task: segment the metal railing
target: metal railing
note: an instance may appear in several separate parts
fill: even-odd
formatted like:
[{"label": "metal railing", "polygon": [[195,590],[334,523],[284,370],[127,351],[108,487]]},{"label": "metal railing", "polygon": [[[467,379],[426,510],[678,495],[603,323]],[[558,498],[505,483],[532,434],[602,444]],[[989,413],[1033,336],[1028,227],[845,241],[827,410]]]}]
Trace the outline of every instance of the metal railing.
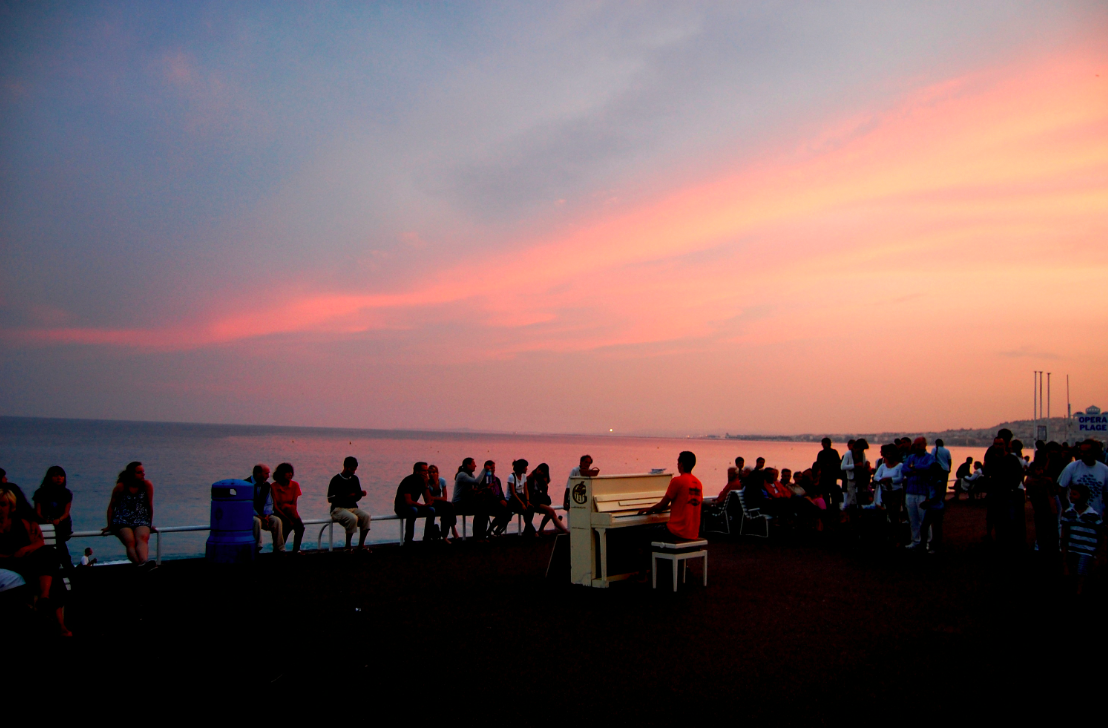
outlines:
[{"label": "metal railing", "polygon": [[[211,531],[210,524],[189,526],[153,527],[151,533],[155,542],[155,561],[159,566],[162,562],[161,535],[171,533]],[[324,531],[328,531],[328,551],[333,551],[334,547],[333,531],[336,523],[332,518],[302,520],[305,526],[321,525],[317,540],[317,549],[322,550],[322,540]],[[370,515],[371,522],[398,521],[399,531],[397,543],[403,546],[405,523],[406,519],[394,514]],[[90,538],[115,536],[111,531],[74,531],[69,538]],[[461,517],[463,541],[468,538],[467,527],[468,514],[459,514]],[[518,534],[523,532],[523,516],[517,513],[516,524]],[[556,511],[565,511],[559,504],[551,507]]]}]

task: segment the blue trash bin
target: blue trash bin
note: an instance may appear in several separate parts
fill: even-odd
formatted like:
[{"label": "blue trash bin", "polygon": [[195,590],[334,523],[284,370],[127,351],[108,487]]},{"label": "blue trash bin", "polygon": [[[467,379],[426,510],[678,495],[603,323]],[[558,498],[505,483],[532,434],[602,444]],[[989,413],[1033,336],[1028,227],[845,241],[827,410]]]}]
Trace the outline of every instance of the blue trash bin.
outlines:
[{"label": "blue trash bin", "polygon": [[211,531],[206,543],[206,559],[212,562],[234,564],[253,563],[256,544],[253,531],[254,512],[253,503],[253,485],[243,480],[229,479],[214,483],[211,487]]}]

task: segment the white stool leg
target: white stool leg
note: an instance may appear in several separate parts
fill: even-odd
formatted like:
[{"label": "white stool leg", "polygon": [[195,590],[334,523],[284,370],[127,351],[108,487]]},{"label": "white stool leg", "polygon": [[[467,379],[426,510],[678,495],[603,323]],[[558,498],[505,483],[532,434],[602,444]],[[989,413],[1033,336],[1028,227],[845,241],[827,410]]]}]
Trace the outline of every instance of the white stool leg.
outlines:
[{"label": "white stool leg", "polygon": [[708,564],[707,557],[707,552],[704,550],[702,559],[703,559],[702,563],[703,581],[703,586],[707,587],[707,568]]},{"label": "white stool leg", "polygon": [[656,590],[657,582],[657,554],[655,551],[652,555],[652,588]]},{"label": "white stool leg", "polygon": [[678,572],[679,562],[676,557],[672,560],[673,566],[673,591],[676,592],[678,585]]}]

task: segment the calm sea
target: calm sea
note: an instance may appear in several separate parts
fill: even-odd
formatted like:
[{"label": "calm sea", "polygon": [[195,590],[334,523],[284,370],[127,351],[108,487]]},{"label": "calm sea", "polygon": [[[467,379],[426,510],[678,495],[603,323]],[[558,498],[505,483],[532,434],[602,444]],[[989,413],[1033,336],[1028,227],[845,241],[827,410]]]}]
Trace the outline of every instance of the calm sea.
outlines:
[{"label": "calm sea", "polygon": [[[450,483],[464,457],[496,460],[498,475],[505,481],[513,460],[524,457],[533,466],[548,462],[553,478],[550,495],[559,503],[567,476],[584,452],[590,454],[603,474],[643,472],[660,467],[676,473],[676,456],[683,449],[693,450],[699,460],[695,472],[712,495],[725,485],[727,467],[741,454],[751,465],[757,456],[765,457],[769,466],[781,468],[810,467],[820,447],[816,444],[790,442],[585,436],[512,435],[74,420],[0,417],[0,465],[30,498],[51,464],[64,467],[74,499],[72,514],[76,531],[99,529],[105,525],[106,506],[118,472],[131,460],[141,460],[155,489],[155,526],[207,525],[210,511],[210,485],[220,479],[248,477],[254,463],[264,462],[272,468],[284,460],[293,464],[303,491],[299,509],[303,518],[327,518],[326,487],[348,454],[360,460],[358,474],[368,495],[361,503],[374,514],[390,514],[396,486],[418,460],[436,463]],[[163,558],[185,558],[203,555],[206,532],[163,535]],[[115,538],[85,538],[72,540],[69,551],[76,557],[89,545],[101,561],[123,559],[123,552]],[[381,542],[397,538],[396,523],[375,524],[370,537]],[[956,464],[969,455],[981,460],[984,449],[951,448]],[[304,546],[314,548],[319,527],[309,527]]]}]

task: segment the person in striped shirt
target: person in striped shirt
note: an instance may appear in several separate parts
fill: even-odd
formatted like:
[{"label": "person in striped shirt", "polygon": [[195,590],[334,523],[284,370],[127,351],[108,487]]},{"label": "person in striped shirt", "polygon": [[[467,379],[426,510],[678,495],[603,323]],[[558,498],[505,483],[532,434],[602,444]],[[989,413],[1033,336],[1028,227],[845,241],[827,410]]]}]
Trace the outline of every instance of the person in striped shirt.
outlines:
[{"label": "person in striped shirt", "polygon": [[1082,594],[1086,578],[1092,571],[1095,563],[1103,560],[1105,542],[1103,521],[1100,515],[1089,505],[1090,497],[1089,488],[1083,484],[1072,484],[1069,489],[1069,499],[1072,506],[1061,515],[1062,532],[1061,547],[1064,575],[1076,577],[1076,594]]}]

